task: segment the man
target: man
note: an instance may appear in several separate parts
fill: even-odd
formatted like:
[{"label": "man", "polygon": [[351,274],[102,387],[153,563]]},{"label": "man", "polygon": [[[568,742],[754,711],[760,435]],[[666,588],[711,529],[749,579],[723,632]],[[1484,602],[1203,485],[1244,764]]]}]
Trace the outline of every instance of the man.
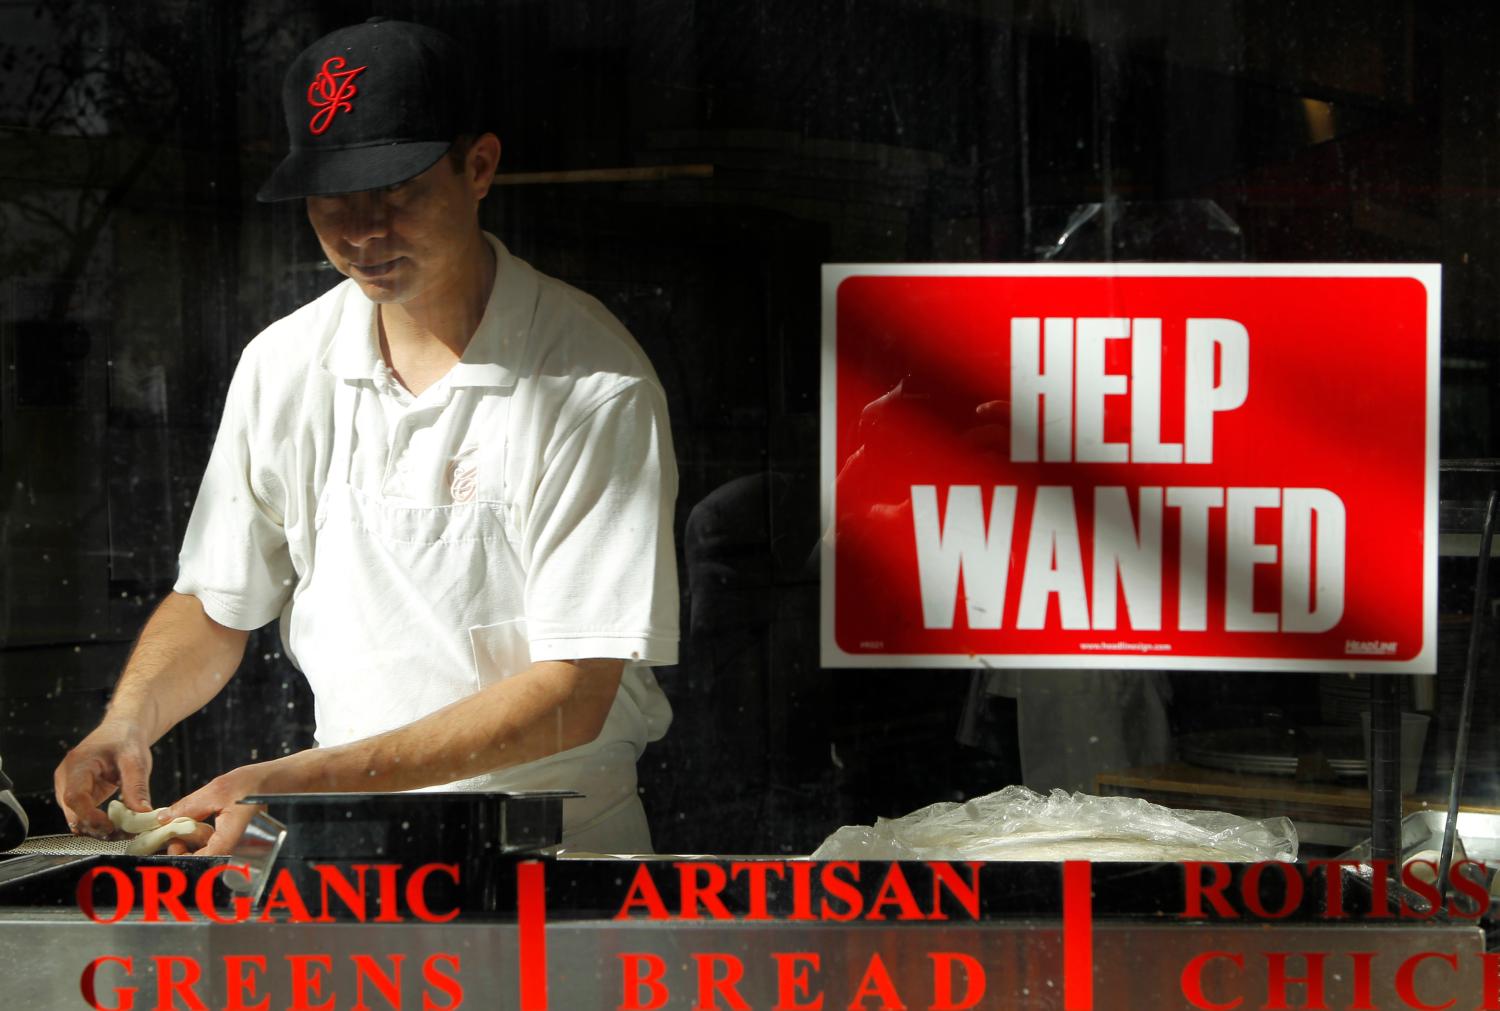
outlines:
[{"label": "man", "polygon": [[248,632],[278,616],[288,654],[308,678],[315,696],[318,748],[234,769],[177,802],[165,817],[218,818],[200,852],[226,853],[242,829],[243,796],[272,792],[573,788],[587,796],[565,804],[564,843],[575,849],[650,852],[650,839],[636,790],[635,761],[647,742],[661,737],[672,714],[647,665],[676,662],[678,601],[670,522],[676,481],[663,390],[635,341],[597,301],[531,269],[478,227],[478,207],[495,175],[501,145],[476,116],[471,66],[452,38],[418,25],[376,18],[319,39],[293,62],[282,90],[292,149],[260,193],[260,200],[302,199],[327,259],[349,280],[265,330],[245,348],[184,543],[178,583],[145,626],[100,726],[67,755],[55,774],[57,797],[76,832],[108,832],[99,804],[119,788],[128,807],[149,811],[150,744],[215,695],[240,662]]}]

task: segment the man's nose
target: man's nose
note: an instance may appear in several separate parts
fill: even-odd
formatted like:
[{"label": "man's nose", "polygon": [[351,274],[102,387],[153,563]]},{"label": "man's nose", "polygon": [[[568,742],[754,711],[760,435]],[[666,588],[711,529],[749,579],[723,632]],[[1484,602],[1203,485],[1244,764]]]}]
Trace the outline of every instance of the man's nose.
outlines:
[{"label": "man's nose", "polygon": [[351,195],[343,221],[344,240],[353,246],[360,246],[386,235],[389,227],[389,210],[379,190]]}]

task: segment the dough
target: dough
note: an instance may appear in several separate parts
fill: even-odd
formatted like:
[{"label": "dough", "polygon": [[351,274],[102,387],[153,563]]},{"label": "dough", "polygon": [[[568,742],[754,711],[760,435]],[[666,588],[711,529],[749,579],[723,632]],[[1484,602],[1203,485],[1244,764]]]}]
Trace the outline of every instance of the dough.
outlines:
[{"label": "dough", "polygon": [[[1437,872],[1441,857],[1440,849],[1426,849],[1418,852],[1403,862],[1403,869],[1410,868],[1411,877],[1430,885],[1437,883]],[[1451,863],[1455,866],[1468,858],[1461,839],[1455,837]],[[1476,866],[1471,864],[1464,867],[1461,872],[1472,880],[1484,883],[1483,872]]]},{"label": "dough", "polygon": [[166,846],[173,838],[189,835],[197,830],[199,823],[187,817],[180,817],[137,835],[127,846],[125,851],[127,855],[138,856],[147,856],[155,854]]},{"label": "dough", "polygon": [[164,807],[150,812],[134,812],[118,800],[112,800],[107,807],[107,815],[112,823],[122,832],[134,836],[125,849],[126,855],[139,856],[153,855],[161,850],[174,838],[191,834],[200,827],[210,827],[186,817],[179,817],[163,825],[158,818],[169,809]]},{"label": "dough", "polygon": [[137,812],[130,809],[117,799],[111,800],[107,808],[107,816],[117,829],[132,836],[155,829],[160,824],[159,817],[169,809],[162,807],[150,812]]},{"label": "dough", "polygon": [[[1404,868],[1409,868],[1412,877],[1429,885],[1434,884],[1437,879],[1437,866],[1440,860],[1440,850],[1422,850],[1405,861]],[[1454,860],[1460,859],[1459,854],[1455,851]]]}]

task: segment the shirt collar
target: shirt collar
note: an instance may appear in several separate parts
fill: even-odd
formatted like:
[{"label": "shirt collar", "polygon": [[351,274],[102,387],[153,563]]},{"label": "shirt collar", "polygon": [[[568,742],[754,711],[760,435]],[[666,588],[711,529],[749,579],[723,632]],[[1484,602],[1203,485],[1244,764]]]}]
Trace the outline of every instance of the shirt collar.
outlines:
[{"label": "shirt collar", "polygon": [[[527,263],[513,256],[496,237],[486,232],[484,236],[496,255],[496,275],[483,316],[462,356],[446,377],[450,386],[510,388],[515,382],[513,364],[534,317],[538,288],[537,274]],[[380,362],[375,305],[350,280],[344,308],[323,365],[337,377],[348,380],[377,379]]]}]

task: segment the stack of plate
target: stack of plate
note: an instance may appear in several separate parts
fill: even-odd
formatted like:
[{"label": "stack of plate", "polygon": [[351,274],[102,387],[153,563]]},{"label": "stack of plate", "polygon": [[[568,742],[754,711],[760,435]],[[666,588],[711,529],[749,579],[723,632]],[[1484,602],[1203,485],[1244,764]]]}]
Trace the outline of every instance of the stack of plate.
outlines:
[{"label": "stack of plate", "polygon": [[1187,735],[1178,740],[1179,755],[1185,762],[1207,768],[1233,772],[1275,775],[1295,775],[1298,771],[1300,753],[1321,753],[1336,776],[1343,778],[1365,777],[1367,765],[1363,753],[1363,736],[1360,730],[1343,727],[1308,728],[1302,731],[1289,727],[1258,727],[1208,731]]}]

